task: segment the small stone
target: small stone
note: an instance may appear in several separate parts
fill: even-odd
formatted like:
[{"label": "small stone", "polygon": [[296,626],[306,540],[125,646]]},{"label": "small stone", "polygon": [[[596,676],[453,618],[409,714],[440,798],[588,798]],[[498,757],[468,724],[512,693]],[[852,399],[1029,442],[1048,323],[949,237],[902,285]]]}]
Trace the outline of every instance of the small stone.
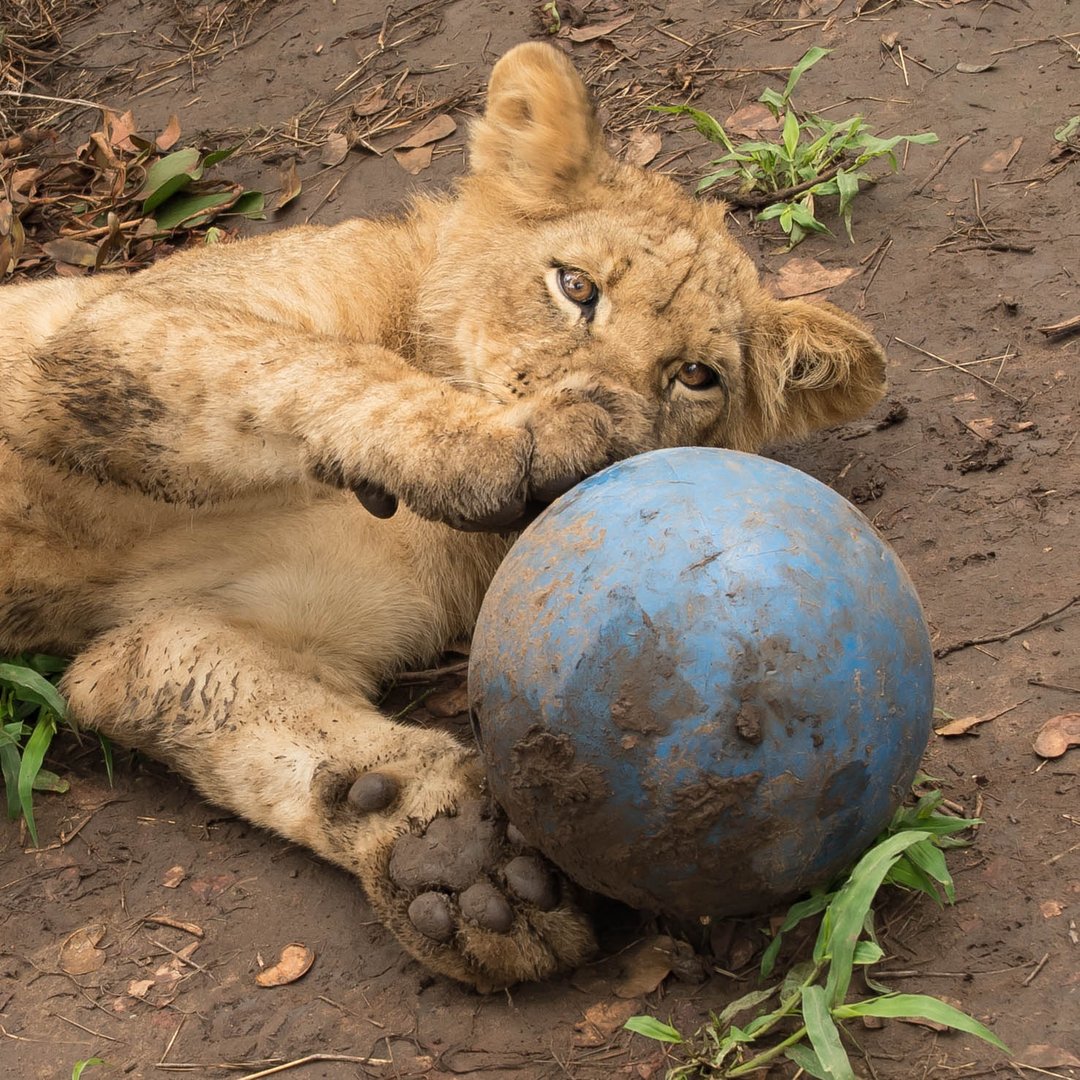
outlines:
[{"label": "small stone", "polygon": [[390,806],[397,798],[400,788],[399,782],[393,777],[381,772],[369,772],[360,776],[350,787],[347,797],[349,804],[362,813],[369,813],[383,810]]},{"label": "small stone", "polygon": [[506,865],[504,872],[507,883],[515,895],[545,911],[553,909],[557,905],[559,897],[559,890],[552,871],[539,857],[522,855],[515,858]]},{"label": "small stone", "polygon": [[483,928],[499,933],[508,933],[513,923],[513,912],[508,901],[494,886],[486,882],[480,882],[469,887],[459,898],[460,907],[463,915]]},{"label": "small stone", "polygon": [[513,845],[517,847],[529,847],[531,846],[520,830],[514,824],[509,824],[506,829],[506,839]]},{"label": "small stone", "polygon": [[442,943],[448,942],[452,938],[454,931],[454,922],[449,902],[445,896],[436,892],[426,892],[418,896],[408,906],[408,918],[415,928],[431,940]]}]

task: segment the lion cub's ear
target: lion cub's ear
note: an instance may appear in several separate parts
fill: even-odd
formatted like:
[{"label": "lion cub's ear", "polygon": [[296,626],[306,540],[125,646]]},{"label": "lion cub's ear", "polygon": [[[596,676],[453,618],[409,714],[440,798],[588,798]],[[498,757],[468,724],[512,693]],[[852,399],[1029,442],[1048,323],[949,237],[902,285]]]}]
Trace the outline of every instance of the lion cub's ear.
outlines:
[{"label": "lion cub's ear", "polygon": [[490,78],[485,115],[474,126],[471,142],[472,173],[484,186],[485,193],[501,198],[515,211],[536,218],[566,211],[568,204],[586,200],[608,158],[600,128],[585,86],[567,58],[554,47],[539,43],[518,44],[497,62]]},{"label": "lion cub's ear", "polygon": [[753,324],[750,336],[750,372],[754,395],[760,410],[764,442],[800,437],[816,429],[837,425],[862,415],[881,399],[885,390],[885,354],[864,324],[829,305],[769,299]]}]

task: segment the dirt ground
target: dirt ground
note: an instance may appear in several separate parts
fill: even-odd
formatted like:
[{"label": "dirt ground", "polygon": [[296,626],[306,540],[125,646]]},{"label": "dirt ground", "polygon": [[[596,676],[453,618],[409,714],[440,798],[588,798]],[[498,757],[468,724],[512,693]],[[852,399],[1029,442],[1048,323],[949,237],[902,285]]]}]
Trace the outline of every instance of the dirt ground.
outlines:
[{"label": "dirt ground", "polygon": [[[1033,754],[1032,739],[1050,716],[1080,709],[1080,336],[1053,338],[1038,329],[1080,314],[1080,161],[1055,150],[1053,131],[1080,111],[1080,6],[1067,0],[772,0],[747,6],[746,0],[598,0],[564,8],[563,44],[593,83],[620,149],[642,128],[664,137],[653,164],[691,183],[711,155],[684,123],[648,113],[647,104],[693,101],[723,119],[773,85],[811,44],[834,50],[801,81],[798,101],[834,117],[862,110],[882,134],[936,130],[940,143],[912,149],[902,170],[856,200],[854,245],[839,233],[809,240],[794,254],[854,272],[829,298],[867,318],[890,353],[890,400],[864,423],[777,452],[854,500],[901,555],[919,588],[939,653],[936,701],[945,714],[986,718],[967,735],[934,738],[925,767],[956,805],[985,819],[973,846],[951,855],[959,903],[942,911],[923,899],[895,898],[884,911],[882,983],[948,998],[994,1028],[1013,1050],[1010,1058],[969,1037],[893,1021],[857,1034],[856,1070],[872,1080],[1080,1075],[1080,747],[1050,761]],[[484,997],[430,976],[400,952],[343,872],[202,802],[186,785],[150,761],[121,758],[110,788],[97,747],[60,739],[48,764],[72,782],[69,795],[39,797],[40,851],[14,826],[0,826],[0,1076],[66,1078],[75,1061],[97,1055],[109,1065],[87,1076],[247,1075],[312,1054],[341,1056],[291,1068],[288,1077],[661,1077],[668,1063],[660,1046],[620,1030],[626,1015],[648,1011],[692,1033],[714,1008],[753,987],[763,919],[714,926],[706,982],[685,962],[665,979],[641,959],[657,929],[622,911],[605,915],[607,946],[617,954],[565,980]],[[534,0],[428,0],[401,10],[368,0],[210,0],[108,0],[61,26],[30,92],[133,109],[142,132],[159,132],[175,112],[188,140],[215,147],[247,139],[233,174],[267,191],[279,185],[279,169],[294,158],[305,189],[268,227],[392,211],[413,191],[441,190],[463,166],[462,131],[494,58],[516,41],[544,35]],[[460,124],[414,176],[388,151],[431,115],[447,110]],[[291,985],[263,990],[253,977],[293,941],[315,951],[312,970]],[[743,210],[732,225],[770,277],[793,257]],[[101,120],[93,109],[39,102],[73,144]],[[336,165],[326,143],[334,130],[363,140]],[[78,946],[91,971],[68,973]],[[71,934],[90,926],[98,950]]]}]

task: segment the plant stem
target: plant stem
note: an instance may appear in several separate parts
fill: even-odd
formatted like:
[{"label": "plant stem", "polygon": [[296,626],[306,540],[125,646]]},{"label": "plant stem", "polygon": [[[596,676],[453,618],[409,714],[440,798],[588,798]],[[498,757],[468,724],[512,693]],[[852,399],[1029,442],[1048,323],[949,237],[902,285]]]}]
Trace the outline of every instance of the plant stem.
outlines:
[{"label": "plant stem", "polygon": [[803,1025],[785,1039],[768,1050],[726,1073],[727,1077],[733,1078],[743,1076],[753,1072],[779,1057],[786,1048],[802,1040],[807,1035],[807,1028]]}]

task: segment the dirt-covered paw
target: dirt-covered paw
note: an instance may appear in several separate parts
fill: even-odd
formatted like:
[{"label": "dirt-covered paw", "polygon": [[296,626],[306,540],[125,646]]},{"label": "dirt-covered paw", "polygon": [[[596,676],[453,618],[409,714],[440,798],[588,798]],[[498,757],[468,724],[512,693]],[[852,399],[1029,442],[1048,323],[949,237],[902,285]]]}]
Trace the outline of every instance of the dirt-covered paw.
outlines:
[{"label": "dirt-covered paw", "polygon": [[392,929],[413,954],[438,971],[487,990],[544,977],[580,964],[594,948],[590,926],[574,904],[574,888],[546,859],[522,844],[520,836],[484,799],[462,801],[456,813],[437,816],[422,829],[399,836],[391,847],[380,882],[369,889]]}]

